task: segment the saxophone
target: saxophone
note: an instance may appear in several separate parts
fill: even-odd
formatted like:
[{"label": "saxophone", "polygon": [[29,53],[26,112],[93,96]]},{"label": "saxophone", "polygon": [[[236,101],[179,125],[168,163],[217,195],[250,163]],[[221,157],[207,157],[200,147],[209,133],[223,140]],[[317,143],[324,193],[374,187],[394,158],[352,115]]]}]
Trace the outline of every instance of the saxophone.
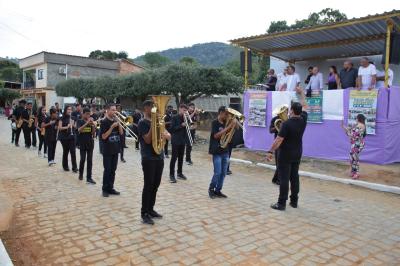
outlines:
[{"label": "saxophone", "polygon": [[31,128],[34,122],[34,116],[32,114],[32,110],[30,110],[29,116],[28,127]]}]

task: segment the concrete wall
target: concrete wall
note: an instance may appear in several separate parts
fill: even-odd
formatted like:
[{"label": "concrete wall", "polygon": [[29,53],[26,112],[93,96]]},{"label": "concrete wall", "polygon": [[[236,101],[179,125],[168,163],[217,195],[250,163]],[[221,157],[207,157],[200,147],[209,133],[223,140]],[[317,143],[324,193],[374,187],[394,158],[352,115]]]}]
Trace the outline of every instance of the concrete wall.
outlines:
[{"label": "concrete wall", "polygon": [[95,68],[101,68],[113,70],[118,70],[119,68],[119,62],[110,60],[101,60],[84,57],[67,55],[50,53],[45,53],[45,55],[44,60],[49,63],[74,65],[75,66],[79,66]]},{"label": "concrete wall", "polygon": [[139,72],[144,71],[144,69],[140,67],[129,63],[123,60],[120,60],[119,71],[119,75],[129,74],[131,73],[135,73]]},{"label": "concrete wall", "polygon": [[36,65],[43,64],[44,62],[44,53],[40,53],[23,59],[20,59],[19,63],[19,67],[22,69],[28,68],[28,69]]},{"label": "concrete wall", "polygon": [[[329,71],[329,67],[334,64],[337,68],[339,72],[342,67],[345,59],[333,59],[331,60],[320,60],[300,62],[295,63],[296,71],[300,76],[303,85],[308,73],[307,68],[310,66],[318,66],[322,75],[323,73],[324,82],[326,82],[328,77]],[[281,60],[275,58],[271,58],[271,68],[275,69],[276,73],[281,73],[288,64]],[[391,65],[390,67],[394,73],[394,78],[393,85],[400,85],[400,66],[396,65]],[[372,56],[368,58],[374,62],[377,69],[383,69],[383,66],[380,64],[382,56]],[[353,61],[355,67],[358,68],[361,57],[355,57],[349,59]]]},{"label": "concrete wall", "polygon": [[[46,88],[47,86],[47,64],[41,64],[37,66],[36,65],[35,72],[35,83],[36,81],[35,87],[38,88]],[[38,72],[39,70],[43,70],[43,79],[39,80],[38,78],[39,78]]]}]

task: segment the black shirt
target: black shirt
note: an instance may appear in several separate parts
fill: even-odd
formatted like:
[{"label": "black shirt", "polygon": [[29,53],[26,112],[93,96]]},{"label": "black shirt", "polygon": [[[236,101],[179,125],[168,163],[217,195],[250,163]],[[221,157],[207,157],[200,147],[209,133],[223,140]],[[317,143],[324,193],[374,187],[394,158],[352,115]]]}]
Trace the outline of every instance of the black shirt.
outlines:
[{"label": "black shirt", "polygon": [[308,84],[309,83],[311,78],[313,75],[312,73],[308,75],[305,81],[305,84]]},{"label": "black shirt", "polygon": [[[94,143],[93,138],[93,131],[95,130],[93,126],[89,125],[86,125],[81,132],[79,132],[78,137],[78,141],[81,148],[84,147],[89,149],[93,147]],[[77,121],[77,129],[78,129],[84,125],[85,124],[86,124],[86,121],[82,119],[81,119]]]},{"label": "black shirt", "polygon": [[97,112],[95,112],[89,116],[92,118],[93,118],[94,121],[97,121],[99,118],[99,116]]},{"label": "black shirt", "polygon": [[164,158],[164,153],[162,150],[160,154],[155,153],[153,148],[152,143],[148,144],[145,142],[143,136],[147,134],[149,131],[151,127],[151,121],[150,121],[146,119],[142,119],[139,121],[138,128],[138,135],[141,148],[141,154],[142,160],[163,160]]},{"label": "black shirt", "polygon": [[222,154],[228,152],[228,145],[226,148],[222,148],[220,145],[220,140],[214,138],[214,135],[222,130],[224,130],[225,126],[225,125],[219,122],[217,118],[216,120],[213,121],[211,127],[211,131],[209,145],[209,154]]},{"label": "black shirt", "polygon": [[57,135],[57,129],[58,119],[51,119],[51,117],[46,117],[44,121],[45,125],[46,124],[50,123],[50,121],[55,121],[55,123],[51,125],[48,125],[45,129],[45,137],[46,141],[56,141]]},{"label": "black shirt", "polygon": [[356,80],[358,76],[358,70],[354,68],[352,68],[348,70],[348,71],[344,69],[341,70],[339,76],[341,84],[341,87],[344,89],[351,88],[356,86]]},{"label": "black shirt", "polygon": [[275,91],[276,88],[277,78],[276,76],[270,76],[267,81],[266,84],[267,85],[268,85],[267,91]]},{"label": "black shirt", "polygon": [[[167,112],[164,119],[165,123],[170,122],[171,122],[173,116],[172,112]],[[165,128],[169,131],[171,124],[166,124]]]},{"label": "black shirt", "polygon": [[40,114],[37,116],[38,126],[37,124],[38,128],[41,128],[42,127],[42,123],[46,121],[45,120],[47,117],[47,115]]},{"label": "black shirt", "polygon": [[105,155],[114,155],[119,153],[120,151],[120,147],[121,137],[119,133],[119,127],[115,127],[110,134],[107,139],[103,139],[102,136],[104,133],[108,131],[114,122],[115,121],[108,119],[110,118],[105,117],[100,123],[100,131],[99,135],[103,143],[103,149],[102,154]]},{"label": "black shirt", "polygon": [[[59,130],[58,136],[59,140],[67,140],[74,139],[74,135],[75,131],[73,128],[72,133],[71,135],[71,128],[67,128],[69,129]],[[65,127],[70,124],[71,120],[72,120],[71,116],[67,115],[66,115],[59,119],[62,123],[62,127]]]},{"label": "black shirt", "polygon": [[278,135],[284,139],[282,143],[279,148],[279,161],[288,162],[296,162],[300,161],[302,154],[302,139],[307,123],[307,113],[303,112],[300,117],[293,117],[288,119],[287,121],[283,122],[282,126]]},{"label": "black shirt", "polygon": [[271,134],[273,133],[274,134],[274,138],[276,138],[278,133],[276,129],[274,123],[275,125],[275,121],[280,117],[276,116],[271,119],[271,120],[269,129]]},{"label": "black shirt", "polygon": [[15,115],[16,120],[20,119],[22,116],[23,111],[24,113],[25,108],[21,106],[19,106],[15,108],[13,112],[14,117]]},{"label": "black shirt", "polygon": [[71,113],[71,118],[75,121],[77,121],[81,119],[82,118],[82,114],[78,111],[75,111]]},{"label": "black shirt", "polygon": [[188,141],[187,131],[185,126],[181,126],[184,121],[184,119],[182,115],[176,114],[178,115],[173,116],[171,121],[171,125],[169,130],[171,134],[171,144],[174,145],[184,145],[189,142]]}]

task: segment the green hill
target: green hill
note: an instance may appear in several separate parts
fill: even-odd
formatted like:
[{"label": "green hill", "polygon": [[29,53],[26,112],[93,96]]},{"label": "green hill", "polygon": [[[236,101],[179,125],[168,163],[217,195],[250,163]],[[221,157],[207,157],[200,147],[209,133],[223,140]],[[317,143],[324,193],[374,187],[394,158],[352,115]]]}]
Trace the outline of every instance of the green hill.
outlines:
[{"label": "green hill", "polygon": [[[190,47],[178,48],[174,48],[158,52],[161,55],[168,58],[173,62],[177,62],[183,57],[191,57],[195,58],[198,63],[205,66],[209,66],[218,67],[224,65],[224,64],[233,60],[238,60],[241,49],[237,47],[223,43],[217,42],[208,43],[196,44]],[[144,64],[143,60],[143,56],[136,57],[133,61],[139,64]]]}]

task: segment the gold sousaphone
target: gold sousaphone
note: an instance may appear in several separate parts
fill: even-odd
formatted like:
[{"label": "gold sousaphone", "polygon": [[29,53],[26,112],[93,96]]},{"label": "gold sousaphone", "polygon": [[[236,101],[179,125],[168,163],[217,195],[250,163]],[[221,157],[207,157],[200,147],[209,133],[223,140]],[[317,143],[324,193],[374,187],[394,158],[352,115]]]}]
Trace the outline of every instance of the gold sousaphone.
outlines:
[{"label": "gold sousaphone", "polygon": [[[226,111],[228,115],[228,117],[225,124],[225,127],[228,127],[232,123],[236,123],[236,119],[237,120],[239,121],[238,125],[242,128],[242,124],[243,124],[245,118],[244,115],[234,109],[230,108],[226,108]],[[233,127],[232,129],[227,132],[221,137],[220,141],[220,145],[222,148],[226,148],[231,141],[236,129],[236,127]]]},{"label": "gold sousaphone", "polygon": [[279,132],[281,128],[282,123],[288,120],[288,106],[286,105],[282,105],[282,106],[275,108],[273,112],[274,115],[278,116],[274,123],[274,126],[277,132]]},{"label": "gold sousaphone", "polygon": [[152,146],[156,154],[161,154],[165,144],[165,140],[163,136],[165,129],[165,124],[164,120],[166,107],[171,97],[170,95],[151,95],[154,105],[151,111],[151,118],[152,140]]}]

